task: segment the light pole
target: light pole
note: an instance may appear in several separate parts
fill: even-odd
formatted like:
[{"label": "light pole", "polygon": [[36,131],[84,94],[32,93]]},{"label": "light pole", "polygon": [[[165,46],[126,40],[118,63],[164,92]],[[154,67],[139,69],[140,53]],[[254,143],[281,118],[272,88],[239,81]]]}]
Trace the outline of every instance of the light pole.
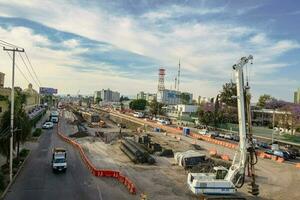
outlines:
[{"label": "light pole", "polygon": [[273,109],[273,118],[272,122],[273,126],[272,135],[272,146],[274,142],[274,138],[275,126],[275,109]]}]

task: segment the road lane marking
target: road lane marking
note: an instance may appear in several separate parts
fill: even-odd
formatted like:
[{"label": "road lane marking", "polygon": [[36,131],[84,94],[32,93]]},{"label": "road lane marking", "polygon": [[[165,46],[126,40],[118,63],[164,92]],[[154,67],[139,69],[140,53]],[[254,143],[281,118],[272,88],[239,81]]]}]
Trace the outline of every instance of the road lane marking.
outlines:
[{"label": "road lane marking", "polygon": [[99,185],[97,184],[98,195],[100,200],[103,200],[101,192],[99,188]]}]

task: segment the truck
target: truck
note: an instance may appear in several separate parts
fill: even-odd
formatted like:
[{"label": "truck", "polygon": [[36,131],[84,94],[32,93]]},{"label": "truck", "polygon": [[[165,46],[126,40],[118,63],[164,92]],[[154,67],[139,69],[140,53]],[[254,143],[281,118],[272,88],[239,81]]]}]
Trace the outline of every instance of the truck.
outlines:
[{"label": "truck", "polygon": [[59,119],[59,112],[55,110],[56,111],[51,111],[50,116],[50,121],[54,123],[58,123]]},{"label": "truck", "polygon": [[62,172],[66,172],[67,168],[67,158],[66,150],[63,148],[57,147],[53,149],[52,157],[52,161],[51,164],[53,172],[62,171]]}]

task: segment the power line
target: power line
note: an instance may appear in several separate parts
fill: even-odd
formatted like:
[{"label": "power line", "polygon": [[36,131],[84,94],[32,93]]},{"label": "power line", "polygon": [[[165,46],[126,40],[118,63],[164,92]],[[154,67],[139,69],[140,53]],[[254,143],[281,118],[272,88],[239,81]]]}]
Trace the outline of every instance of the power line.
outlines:
[{"label": "power line", "polygon": [[[42,85],[41,82],[38,77],[28,56],[26,52],[27,51],[24,51],[25,55],[26,58],[33,73],[35,77],[34,79],[33,77],[27,65],[26,65],[24,60],[20,53],[19,54],[21,57],[23,62],[27,69],[30,74],[30,75],[34,81],[37,85],[39,88]],[[7,46],[9,46],[14,48],[18,48],[25,49],[13,44],[0,39],[0,44],[2,47]],[[37,79],[37,83],[36,81]]]},{"label": "power line", "polygon": [[34,74],[36,78],[40,85],[42,85],[39,79],[38,78],[38,77],[30,61],[30,59],[29,59],[27,54],[25,50],[24,52],[27,59]]},{"label": "power line", "polygon": [[21,47],[17,46],[13,44],[0,39],[0,42],[5,43],[6,46],[10,46],[15,48],[19,48],[24,49]]},{"label": "power line", "polygon": [[[30,83],[30,82],[26,77],[24,73],[22,71],[17,64],[15,64],[18,70],[27,82]],[[8,51],[7,53],[12,60],[12,57]]]},{"label": "power line", "polygon": [[29,74],[37,86],[40,87],[40,86],[36,81],[29,69],[23,58],[23,57],[20,52],[18,52],[26,68],[29,73]]}]

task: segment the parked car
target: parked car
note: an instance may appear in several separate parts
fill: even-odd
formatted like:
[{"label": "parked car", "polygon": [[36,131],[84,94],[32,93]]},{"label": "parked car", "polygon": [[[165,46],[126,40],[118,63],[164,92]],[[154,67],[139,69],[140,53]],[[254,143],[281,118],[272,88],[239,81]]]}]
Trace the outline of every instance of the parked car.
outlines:
[{"label": "parked car", "polygon": [[288,150],[284,152],[287,152],[288,156],[289,154],[290,159],[296,159],[297,157],[297,153],[296,152],[291,150]]},{"label": "parked car", "polygon": [[206,135],[210,132],[206,129],[201,129],[203,130],[199,130],[198,133],[202,135]]},{"label": "parked car", "polygon": [[143,118],[144,117],[144,113],[140,112],[134,112],[133,116],[139,118]]},{"label": "parked car", "polygon": [[226,139],[233,140],[233,134],[225,134],[224,137]]},{"label": "parked car", "polygon": [[300,150],[296,148],[291,145],[285,145],[285,150],[289,152],[297,157],[300,157]]},{"label": "parked car", "polygon": [[274,155],[273,151],[270,149],[268,151],[267,149],[264,153],[271,155]]},{"label": "parked car", "polygon": [[225,136],[225,134],[223,133],[219,133],[219,136],[217,137],[224,138]]},{"label": "parked car", "polygon": [[262,148],[266,149],[270,149],[271,147],[267,144],[269,143],[261,142],[257,142],[257,145]]},{"label": "parked car", "polygon": [[284,158],[286,160],[287,160],[291,159],[290,155],[285,151],[279,150],[275,150],[273,153],[273,155],[275,155],[279,157]]},{"label": "parked car", "polygon": [[233,139],[232,140],[239,142],[240,138],[239,135],[235,135],[237,134],[233,135]]},{"label": "parked car", "polygon": [[209,131],[209,133],[210,137],[214,138],[219,136],[219,132],[213,131]]},{"label": "parked car", "polygon": [[42,126],[43,129],[49,129],[53,128],[54,125],[53,122],[45,122]]}]

